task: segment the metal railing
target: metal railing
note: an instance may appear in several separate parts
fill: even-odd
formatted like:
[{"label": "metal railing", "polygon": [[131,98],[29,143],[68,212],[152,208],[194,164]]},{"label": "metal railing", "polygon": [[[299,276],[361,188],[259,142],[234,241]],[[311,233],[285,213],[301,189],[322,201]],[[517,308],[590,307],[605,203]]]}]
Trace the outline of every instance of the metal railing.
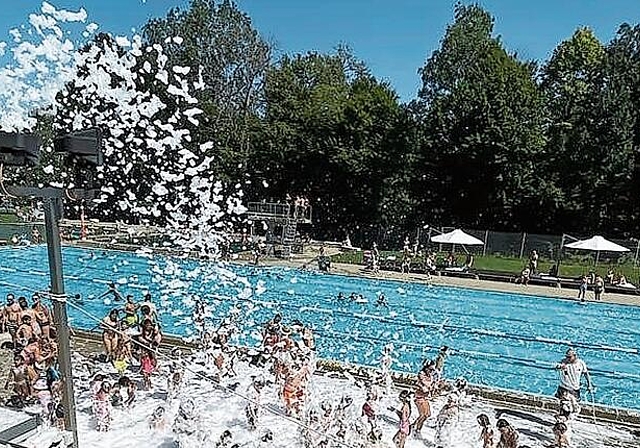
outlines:
[{"label": "metal railing", "polygon": [[299,221],[311,222],[312,214],[312,207],[307,205],[295,205],[283,203],[259,202],[249,202],[247,205],[247,216],[255,218],[266,218],[295,219]]}]

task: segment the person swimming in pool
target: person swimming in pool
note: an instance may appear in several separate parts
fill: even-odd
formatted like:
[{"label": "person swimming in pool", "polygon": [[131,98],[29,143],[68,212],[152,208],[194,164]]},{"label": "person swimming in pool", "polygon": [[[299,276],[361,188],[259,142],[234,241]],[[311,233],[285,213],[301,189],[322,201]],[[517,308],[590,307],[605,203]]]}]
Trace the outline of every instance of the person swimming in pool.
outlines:
[{"label": "person swimming in pool", "polygon": [[384,293],[381,293],[378,297],[376,304],[377,307],[380,306],[388,308],[389,305]]},{"label": "person swimming in pool", "polygon": [[118,290],[116,285],[113,281],[108,284],[108,290],[98,297],[98,299],[101,299],[107,296],[112,295],[115,301],[123,301],[123,298],[121,294]]}]

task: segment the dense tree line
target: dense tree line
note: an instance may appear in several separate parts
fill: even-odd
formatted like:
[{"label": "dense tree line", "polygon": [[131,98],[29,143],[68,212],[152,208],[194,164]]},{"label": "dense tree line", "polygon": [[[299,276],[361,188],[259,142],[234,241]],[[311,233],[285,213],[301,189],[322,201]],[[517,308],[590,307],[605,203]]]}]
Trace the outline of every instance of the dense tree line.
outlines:
[{"label": "dense tree line", "polygon": [[458,5],[439,47],[417,71],[423,83],[415,98],[404,104],[388,83],[375,77],[350,49],[341,47],[328,54],[310,52],[273,58],[272,45],[260,36],[249,18],[232,1],[192,0],[189,8],[171,10],[165,18],[149,20],[142,35],[149,45],[161,44],[170,64],[194,68],[184,77],[205,84],[196,94],[203,113],[192,130],[193,142],[215,141],[209,152],[215,158],[210,169],[229,184],[242,184],[248,200],[305,196],[315,209],[315,237],[343,239],[348,233],[356,244],[368,243],[391,231],[400,237],[426,224],[534,232],[601,232],[613,236],[637,236],[640,200],[640,25],[622,24],[612,42],[602,44],[589,28],[580,28],[556,48],[548,62],[527,61],[508,51],[493,29],[494,17],[477,5]]}]

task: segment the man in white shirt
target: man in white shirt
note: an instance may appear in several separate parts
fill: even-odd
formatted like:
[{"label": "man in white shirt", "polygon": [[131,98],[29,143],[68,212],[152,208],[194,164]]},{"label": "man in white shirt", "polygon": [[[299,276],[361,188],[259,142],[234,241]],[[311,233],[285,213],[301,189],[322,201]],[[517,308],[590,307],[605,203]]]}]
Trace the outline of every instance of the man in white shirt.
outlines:
[{"label": "man in white shirt", "polygon": [[577,400],[580,400],[580,396],[581,378],[583,373],[587,380],[587,387],[590,392],[592,389],[592,385],[590,376],[586,364],[578,356],[574,349],[568,349],[565,357],[556,367],[560,372],[560,382],[555,396],[561,400],[565,391],[575,396]]}]

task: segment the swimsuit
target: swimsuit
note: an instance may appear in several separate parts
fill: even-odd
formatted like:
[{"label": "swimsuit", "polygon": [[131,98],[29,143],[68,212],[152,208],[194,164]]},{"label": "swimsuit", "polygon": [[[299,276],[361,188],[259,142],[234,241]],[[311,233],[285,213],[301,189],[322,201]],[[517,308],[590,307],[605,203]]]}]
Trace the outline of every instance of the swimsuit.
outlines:
[{"label": "swimsuit", "polygon": [[407,435],[411,432],[410,431],[409,412],[403,412],[403,414],[400,420],[399,425],[399,432]]},{"label": "swimsuit", "polygon": [[128,362],[125,358],[121,360],[114,360],[113,364],[116,370],[117,370],[119,374],[122,374],[127,370],[128,366]]},{"label": "swimsuit", "polygon": [[142,371],[146,374],[151,374],[155,369],[155,362],[149,357],[144,357],[141,363],[141,367]]}]

